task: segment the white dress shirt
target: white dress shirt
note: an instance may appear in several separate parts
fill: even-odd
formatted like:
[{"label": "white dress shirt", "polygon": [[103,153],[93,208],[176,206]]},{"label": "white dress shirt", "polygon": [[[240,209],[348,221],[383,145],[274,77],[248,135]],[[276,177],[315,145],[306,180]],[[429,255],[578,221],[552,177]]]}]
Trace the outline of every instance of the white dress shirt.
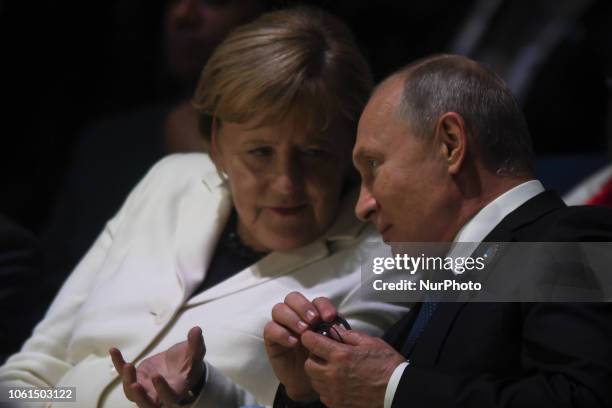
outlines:
[{"label": "white dress shirt", "polygon": [[[507,191],[485,206],[459,230],[453,242],[469,243],[459,247],[461,252],[465,252],[470,247],[470,254],[486,236],[508,215],[529,200],[544,191],[543,185],[537,180],[530,180],[519,185]],[[391,408],[394,396],[404,371],[411,362],[407,361],[397,366],[391,376],[386,389],[384,401],[384,408]],[[453,257],[470,255],[466,254],[453,253],[454,248],[448,255]]]}]

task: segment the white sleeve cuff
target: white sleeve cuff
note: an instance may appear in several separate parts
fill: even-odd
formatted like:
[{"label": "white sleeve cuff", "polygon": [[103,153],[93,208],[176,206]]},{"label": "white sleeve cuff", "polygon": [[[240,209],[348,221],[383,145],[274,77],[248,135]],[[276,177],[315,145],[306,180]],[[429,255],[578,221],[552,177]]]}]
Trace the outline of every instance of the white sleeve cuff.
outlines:
[{"label": "white sleeve cuff", "polygon": [[211,364],[205,361],[207,369],[204,387],[196,399],[189,408],[205,408],[228,407],[239,407],[245,405],[253,405],[257,403],[254,397],[240,386],[234,383],[225,376]]},{"label": "white sleeve cuff", "polygon": [[391,408],[394,396],[402,376],[405,369],[409,364],[408,362],[404,362],[398,365],[392,374],[387,385],[384,400],[384,408]]}]

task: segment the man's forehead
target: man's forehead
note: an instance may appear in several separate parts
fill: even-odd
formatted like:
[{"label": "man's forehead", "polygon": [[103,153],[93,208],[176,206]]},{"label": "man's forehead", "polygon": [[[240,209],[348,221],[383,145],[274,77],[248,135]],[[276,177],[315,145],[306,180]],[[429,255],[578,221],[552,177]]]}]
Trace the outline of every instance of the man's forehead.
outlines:
[{"label": "man's forehead", "polygon": [[396,119],[396,114],[401,98],[403,86],[403,82],[393,77],[386,80],[377,87],[365,108],[361,118],[359,127],[369,131],[371,127],[377,127]]},{"label": "man's forehead", "polygon": [[355,152],[357,153],[360,149],[373,147],[380,143],[389,125],[396,124],[399,118],[397,116],[397,110],[402,91],[403,83],[399,78],[391,77],[379,85],[366,107],[360,120],[359,125]]},{"label": "man's forehead", "polygon": [[402,95],[405,82],[403,76],[396,74],[386,79],[377,86],[371,98],[371,102],[382,106],[395,108],[399,104],[401,96]]}]

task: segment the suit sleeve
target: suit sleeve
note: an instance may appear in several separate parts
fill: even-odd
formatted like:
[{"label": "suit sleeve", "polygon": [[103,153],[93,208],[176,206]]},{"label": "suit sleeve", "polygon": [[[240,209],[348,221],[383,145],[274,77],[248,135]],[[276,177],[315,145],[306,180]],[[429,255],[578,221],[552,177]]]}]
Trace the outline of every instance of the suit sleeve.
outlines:
[{"label": "suit sleeve", "polygon": [[520,408],[527,407],[612,407],[612,399],[609,388],[612,383],[612,355],[609,345],[612,334],[612,305],[604,303],[596,304],[575,304],[533,303],[523,305],[522,310],[525,316],[522,335],[521,372],[486,373],[475,376],[445,373],[433,369],[414,366],[406,367],[393,400],[393,408],[408,406],[416,408],[433,406],[441,408],[460,407]]},{"label": "suit sleeve", "polygon": [[191,408],[210,408],[222,406],[225,407],[240,407],[244,405],[256,405],[257,401],[250,393],[229,379],[213,366],[206,363],[207,370],[205,383],[203,388],[197,398],[191,406]]},{"label": "suit sleeve", "polygon": [[281,384],[278,388],[274,399],[273,408],[325,408],[325,405],[319,401],[315,401],[307,403],[303,403],[294,401],[289,398],[286,393],[284,386]]},{"label": "suit sleeve", "polygon": [[69,361],[68,348],[73,333],[76,316],[93,288],[96,278],[107,258],[115,236],[131,207],[136,205],[154,177],[158,163],[130,194],[124,205],[115,217],[108,222],[102,232],[61,288],[43,319],[35,328],[32,335],[24,344],[21,350],[10,357],[0,369],[0,384],[7,387],[27,386],[48,387],[57,384],[72,366]]}]

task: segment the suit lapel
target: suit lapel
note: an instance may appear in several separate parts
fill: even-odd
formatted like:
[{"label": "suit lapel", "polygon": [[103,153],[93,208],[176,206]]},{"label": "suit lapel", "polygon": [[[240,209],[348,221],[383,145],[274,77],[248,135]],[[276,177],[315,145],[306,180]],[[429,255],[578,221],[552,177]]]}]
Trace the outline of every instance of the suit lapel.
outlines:
[{"label": "suit lapel", "polygon": [[416,304],[415,306],[410,308],[410,311],[394,324],[384,333],[383,340],[399,351],[401,350],[404,343],[420,309],[421,304]]},{"label": "suit lapel", "polygon": [[192,305],[200,304],[233,294],[264,283],[270,280],[289,273],[328,256],[329,252],[328,248],[324,241],[319,240],[311,244],[293,251],[283,253],[277,252],[273,252],[256,263],[227,279],[193,297],[188,303]]},{"label": "suit lapel", "polygon": [[[440,304],[414,347],[412,354],[413,363],[423,367],[431,367],[435,366],[439,355],[454,322],[461,311],[465,306],[467,302],[448,302]],[[544,191],[526,202],[504,218],[486,237],[482,242],[510,242],[515,241],[515,232],[523,226],[531,223],[549,213],[565,206],[557,194],[551,191]],[[414,316],[410,321],[414,321]]]},{"label": "suit lapel", "polygon": [[223,182],[215,170],[204,175],[200,188],[191,196],[187,197],[178,204],[178,220],[175,238],[175,271],[181,286],[184,303],[188,298],[203,280],[208,266],[212,258],[220,235],[226,223],[232,208],[231,197]]}]

